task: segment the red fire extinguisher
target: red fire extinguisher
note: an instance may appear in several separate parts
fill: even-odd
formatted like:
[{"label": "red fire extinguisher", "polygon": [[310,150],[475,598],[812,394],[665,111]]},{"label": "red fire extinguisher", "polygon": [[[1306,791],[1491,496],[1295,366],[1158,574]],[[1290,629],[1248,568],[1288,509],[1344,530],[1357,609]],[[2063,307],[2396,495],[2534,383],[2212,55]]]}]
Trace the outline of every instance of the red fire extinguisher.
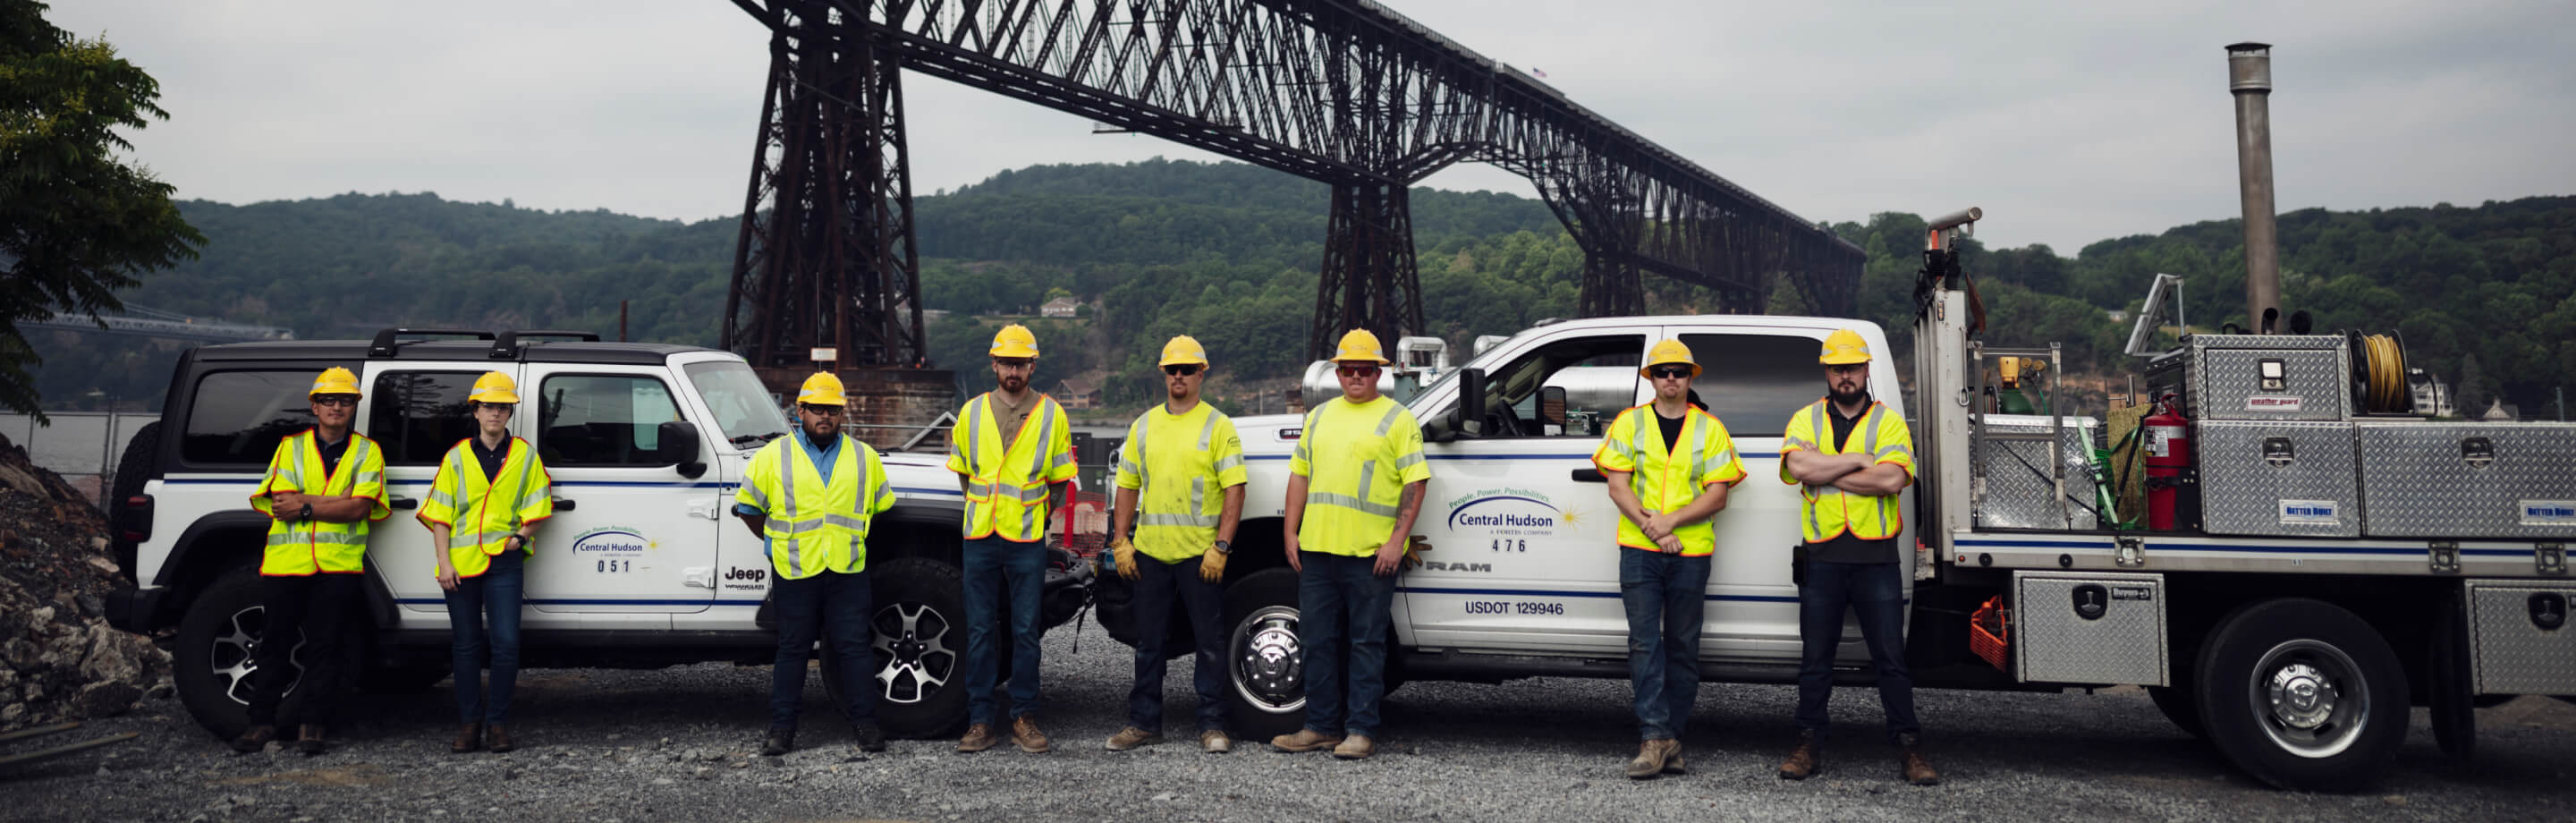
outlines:
[{"label": "red fire extinguisher", "polygon": [[2163,410],[2142,420],[2147,476],[2145,483],[2149,529],[2161,531],[2177,529],[2177,515],[2185,472],[2193,465],[2194,458],[2189,433],[2190,419],[2178,408],[2175,395],[2167,394],[2157,400]]}]

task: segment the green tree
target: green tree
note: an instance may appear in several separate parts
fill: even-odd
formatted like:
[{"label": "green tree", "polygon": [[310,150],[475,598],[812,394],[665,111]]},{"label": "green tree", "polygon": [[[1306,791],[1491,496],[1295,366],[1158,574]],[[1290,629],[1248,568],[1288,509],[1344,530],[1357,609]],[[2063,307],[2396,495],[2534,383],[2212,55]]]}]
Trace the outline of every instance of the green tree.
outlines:
[{"label": "green tree", "polygon": [[115,291],[137,285],[137,274],[193,258],[205,239],[183,220],[170,198],[172,187],[153,178],[145,168],[120,162],[113,153],[133,149],[117,129],[146,127],[146,117],[166,119],[156,81],[100,40],[78,40],[43,19],[47,5],[29,0],[0,0],[0,266],[0,380],[0,406],[42,417],[30,367],[41,361],[17,325],[63,311],[91,315],[124,308]]}]

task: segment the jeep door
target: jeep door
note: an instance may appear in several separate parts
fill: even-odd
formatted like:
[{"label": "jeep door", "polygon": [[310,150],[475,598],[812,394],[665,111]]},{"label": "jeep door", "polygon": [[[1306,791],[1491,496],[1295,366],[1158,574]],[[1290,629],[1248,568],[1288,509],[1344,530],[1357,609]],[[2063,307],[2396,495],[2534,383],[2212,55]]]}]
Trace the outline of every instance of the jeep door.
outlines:
[{"label": "jeep door", "polygon": [[[1404,573],[1400,586],[1417,646],[1481,650],[1616,653],[1625,648],[1626,625],[1618,591],[1617,513],[1601,483],[1581,480],[1602,433],[1621,411],[1639,402],[1643,384],[1636,372],[1649,341],[1643,332],[1580,328],[1520,341],[1477,362],[1489,364],[1484,435],[1425,445],[1433,472],[1415,531],[1431,545],[1423,566]],[[1427,391],[1415,408],[1428,428],[1448,425],[1459,382],[1451,378]],[[1543,387],[1566,388],[1564,409],[1542,409]]]},{"label": "jeep door", "polygon": [[[385,451],[389,517],[372,525],[368,561],[386,583],[403,610],[441,616],[445,615],[444,594],[435,577],[434,545],[427,529],[417,518],[435,480],[437,466],[449,449],[475,435],[476,427],[466,400],[474,381],[494,368],[517,377],[519,363],[497,363],[488,368],[371,360],[359,428]],[[411,617],[405,620],[435,620],[430,617]],[[516,435],[520,420],[511,421]]]},{"label": "jeep door", "polygon": [[706,469],[697,477],[684,476],[680,465],[661,455],[660,424],[705,418],[688,394],[672,384],[665,366],[532,363],[521,385],[524,400],[519,421],[548,468],[554,485],[555,513],[542,529],[528,575],[528,603],[538,611],[529,621],[601,627],[597,616],[571,617],[583,613],[692,613],[708,610],[717,592],[717,543],[724,509],[722,468],[708,453],[703,426],[697,462]]}]

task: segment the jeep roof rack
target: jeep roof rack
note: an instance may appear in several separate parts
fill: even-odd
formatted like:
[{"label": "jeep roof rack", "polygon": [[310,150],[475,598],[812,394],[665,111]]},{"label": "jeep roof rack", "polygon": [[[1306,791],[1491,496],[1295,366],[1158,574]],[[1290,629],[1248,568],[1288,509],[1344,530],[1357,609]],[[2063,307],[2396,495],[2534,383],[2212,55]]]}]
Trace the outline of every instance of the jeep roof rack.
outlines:
[{"label": "jeep roof rack", "polygon": [[368,349],[368,358],[389,358],[396,355],[397,337],[465,337],[483,340],[495,339],[495,333],[488,331],[461,329],[396,327],[383,329],[376,333]]},{"label": "jeep roof rack", "polygon": [[[595,332],[567,330],[535,329],[531,330],[509,330],[500,332],[489,355],[490,359],[501,360],[517,359],[521,355],[520,339],[533,337],[554,338],[569,338],[581,342],[601,342],[601,336]],[[484,339],[494,339],[491,335],[486,334]]]}]

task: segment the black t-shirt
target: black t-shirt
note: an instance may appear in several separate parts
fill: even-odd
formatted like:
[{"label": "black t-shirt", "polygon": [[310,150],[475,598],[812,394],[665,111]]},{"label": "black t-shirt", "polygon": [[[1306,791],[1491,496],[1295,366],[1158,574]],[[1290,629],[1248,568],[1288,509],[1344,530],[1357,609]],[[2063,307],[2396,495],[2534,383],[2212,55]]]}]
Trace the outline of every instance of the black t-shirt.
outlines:
[{"label": "black t-shirt", "polygon": [[[1842,534],[1821,543],[1810,544],[1809,559],[1841,563],[1864,564],[1894,563],[1901,559],[1895,536],[1874,540],[1858,538],[1847,530]],[[1826,407],[1831,424],[1833,443],[1838,449],[1848,442],[1860,419],[1868,414],[1865,406],[1860,417],[1846,417],[1829,401]]]},{"label": "black t-shirt", "polygon": [[[333,477],[337,464],[346,453],[352,441],[350,437],[344,437],[336,443],[320,443],[321,437],[317,430],[315,439],[319,444],[318,455],[323,465],[325,478]],[[320,494],[324,491],[318,488],[305,491],[309,494]]]},{"label": "black t-shirt", "polygon": [[510,444],[506,438],[499,449],[486,448],[479,437],[469,439],[474,456],[479,463],[488,484],[495,482]]},{"label": "black t-shirt", "polygon": [[1687,418],[1687,410],[1683,417],[1664,417],[1658,411],[1655,415],[1662,437],[1662,441],[1668,454],[1676,451],[1676,444]]}]

